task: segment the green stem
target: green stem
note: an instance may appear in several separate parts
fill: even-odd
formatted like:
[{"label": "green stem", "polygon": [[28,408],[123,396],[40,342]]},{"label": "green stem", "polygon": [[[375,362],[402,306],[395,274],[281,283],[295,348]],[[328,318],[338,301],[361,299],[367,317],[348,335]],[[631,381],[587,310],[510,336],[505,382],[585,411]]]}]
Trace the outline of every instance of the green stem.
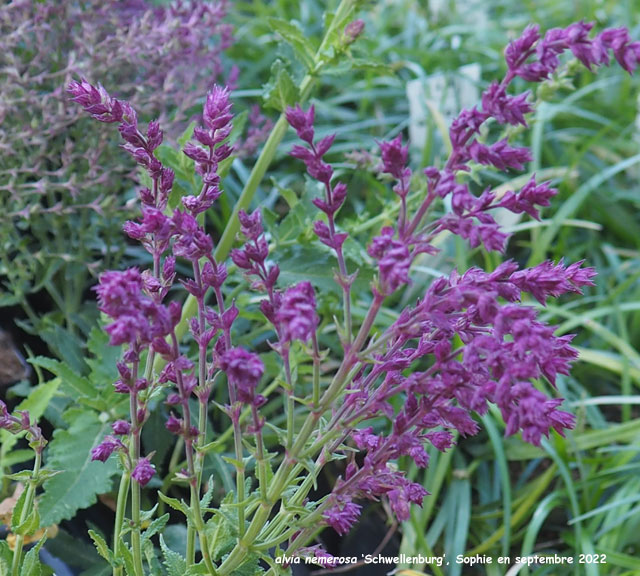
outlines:
[{"label": "green stem", "polygon": [[267,499],[257,510],[244,536],[239,538],[238,543],[219,568],[219,575],[224,576],[232,573],[242,562],[248,551],[254,544],[258,536],[269,518],[273,504],[278,501],[289,483],[291,470],[297,465],[297,459],[314,431],[323,412],[335,399],[340,393],[348,381],[353,366],[357,361],[357,356],[367,338],[384,299],[383,295],[376,291],[370,308],[350,350],[346,355],[330,386],[325,392],[320,402],[320,408],[311,412],[307,417],[291,449],[280,465],[271,482]]},{"label": "green stem", "polygon": [[[131,508],[132,522],[131,541],[133,558],[134,564],[135,576],[144,576],[144,571],[142,562],[140,524],[140,484],[135,480],[130,482],[131,494]],[[130,455],[132,470],[138,464],[140,457],[140,429],[137,415],[138,401],[137,391],[133,390],[130,393],[130,416],[132,424]],[[138,366],[136,364],[133,371],[134,381],[137,377]]]},{"label": "green stem", "polygon": [[[121,531],[123,523],[128,496],[130,477],[130,473],[125,471],[121,478],[117,499],[115,523],[114,524],[113,550],[115,559],[120,557],[121,537]],[[113,576],[123,576],[123,566],[115,566],[113,570]]]},{"label": "green stem", "polygon": [[134,480],[131,484],[132,520],[132,531],[131,535],[132,551],[134,563],[135,576],[144,576],[144,572],[142,560],[140,524],[140,486],[137,481]]},{"label": "green stem", "polygon": [[[32,475],[28,483],[25,499],[20,516],[19,523],[22,524],[26,521],[33,508],[38,476],[40,471],[42,455],[40,450],[35,450],[35,460]],[[17,534],[16,539],[12,567],[12,576],[19,576],[22,557],[22,551],[24,544],[24,534]]]},{"label": "green stem", "polygon": [[256,451],[256,467],[259,487],[262,503],[268,503],[267,480],[267,463],[264,454],[264,444],[258,411],[258,410],[254,404],[252,408],[253,424],[255,429]]},{"label": "green stem", "polygon": [[294,412],[295,408],[294,395],[294,385],[292,379],[290,361],[290,352],[289,343],[283,344],[282,357],[285,375],[286,387],[286,394],[284,398],[287,427],[286,431],[287,435],[286,445],[286,449],[290,450],[293,444],[294,432]]},{"label": "green stem", "polygon": [[234,443],[236,463],[236,496],[238,507],[238,537],[240,541],[243,537],[245,532],[245,512],[243,503],[245,498],[244,484],[245,482],[245,474],[243,456],[242,439],[240,426],[238,418],[234,417],[233,425],[234,433]]},{"label": "green stem", "polygon": [[312,335],[312,341],[313,351],[312,355],[313,359],[313,378],[312,401],[313,410],[319,409],[320,391],[320,364],[321,360],[316,331],[314,331]]},{"label": "green stem", "polygon": [[200,506],[199,495],[196,491],[196,487],[191,483],[191,509],[194,513],[195,523],[195,528],[200,540],[202,557],[207,568],[208,572],[211,576],[217,576],[218,572],[212,562],[210,555],[209,544]]}]

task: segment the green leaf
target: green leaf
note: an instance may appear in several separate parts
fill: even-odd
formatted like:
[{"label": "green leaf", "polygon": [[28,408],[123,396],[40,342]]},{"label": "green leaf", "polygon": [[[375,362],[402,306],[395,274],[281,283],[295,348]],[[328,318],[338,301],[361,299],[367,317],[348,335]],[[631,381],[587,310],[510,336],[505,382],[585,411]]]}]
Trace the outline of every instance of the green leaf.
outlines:
[{"label": "green leaf", "polygon": [[235,527],[231,526],[228,520],[223,516],[216,515],[207,522],[207,532],[209,535],[209,546],[211,558],[216,562],[221,559],[224,555],[229,553],[235,544],[236,540],[236,532]]},{"label": "green leaf", "polygon": [[42,546],[46,540],[46,535],[26,554],[20,573],[20,576],[41,576],[42,572],[41,571],[42,566],[39,560],[39,553]]},{"label": "green leaf", "polygon": [[[15,481],[26,483],[32,479],[32,471],[28,470],[24,470],[14,474],[7,475],[7,477]],[[39,471],[37,481],[37,485],[41,484],[47,480],[61,473],[61,471],[57,471],[51,470],[45,468]]]},{"label": "green leaf", "polygon": [[260,574],[264,573],[264,569],[260,565],[260,558],[257,554],[253,553],[247,556],[243,564],[234,570],[234,576],[256,576]]},{"label": "green leaf", "polygon": [[0,540],[0,574],[5,575],[9,575],[13,557],[13,553],[10,548],[6,540]]},{"label": "green leaf", "polygon": [[140,521],[141,523],[145,523],[151,521],[151,520],[155,514],[157,507],[158,509],[158,505],[157,503],[149,510],[145,511],[141,510],[140,515]]},{"label": "green leaf", "polygon": [[172,508],[183,513],[188,520],[193,521],[193,516],[191,511],[188,506],[184,501],[174,498],[167,496],[158,490],[158,495],[162,501]]},{"label": "green leaf", "polygon": [[38,509],[34,507],[27,517],[24,522],[11,529],[15,534],[22,535],[28,535],[32,534],[36,532],[40,526],[40,518],[39,514]]},{"label": "green leaf", "polygon": [[164,559],[163,563],[167,569],[168,573],[168,576],[184,576],[186,569],[186,561],[181,555],[169,549],[165,543],[164,539],[161,534],[160,539],[160,544]]},{"label": "green leaf", "polygon": [[215,484],[213,475],[210,475],[207,484],[208,484],[208,488],[205,494],[201,497],[200,506],[202,510],[208,508],[213,496]]},{"label": "green leaf", "polygon": [[197,576],[210,574],[204,562],[199,563],[191,566],[187,571],[184,576]]},{"label": "green leaf", "polygon": [[97,327],[93,327],[89,335],[87,343],[87,348],[92,357],[85,361],[90,368],[89,380],[93,388],[97,391],[103,391],[107,390],[111,393],[113,390],[113,382],[118,376],[116,364],[121,355],[121,348],[117,346],[113,346],[109,345],[109,338],[106,332],[102,329]]},{"label": "green leaf", "polygon": [[168,522],[170,515],[167,513],[152,521],[145,531],[142,533],[141,540],[143,546],[147,540],[148,541],[156,534],[162,531]]},{"label": "green leaf", "polygon": [[11,523],[11,531],[14,532],[21,524],[20,520],[26,499],[27,495],[27,489],[24,489],[20,495],[14,507],[12,512]]},{"label": "green leaf", "polygon": [[383,75],[389,75],[393,73],[393,69],[388,65],[383,62],[377,60],[369,59],[354,58],[352,59],[340,61],[330,67],[323,69],[323,74],[330,76],[338,76],[344,74],[350,70],[371,71]]},{"label": "green leaf", "polygon": [[97,414],[90,412],[74,411],[74,418],[69,429],[57,429],[49,446],[48,461],[50,467],[64,471],[44,483],[44,492],[39,501],[39,506],[43,525],[48,526],[73,517],[77,510],[85,508],[95,503],[98,495],[111,490],[111,479],[117,471],[117,458],[111,458],[105,463],[91,460],[91,449],[99,443],[110,430],[109,423],[100,421]]},{"label": "green leaf", "polygon": [[272,108],[280,112],[285,111],[288,106],[292,105],[299,100],[299,91],[295,82],[294,82],[282,61],[278,59],[273,64],[271,68],[271,76],[269,81],[264,87],[263,98],[265,107]]},{"label": "green leaf", "polygon": [[332,254],[316,245],[307,245],[297,244],[282,251],[279,262],[281,272],[280,280],[284,285],[294,284],[304,280],[308,281],[321,290],[337,293],[341,293],[341,289],[334,280],[333,269],[338,266]]},{"label": "green leaf", "polygon": [[129,576],[136,576],[135,564],[132,553],[130,548],[125,544],[119,548],[122,554],[121,557],[124,562],[125,570]]},{"label": "green leaf", "polygon": [[50,349],[56,353],[71,370],[79,374],[85,374],[87,371],[87,366],[84,360],[84,356],[81,344],[79,338],[75,336],[58,324],[54,324],[44,329],[39,329],[39,336],[49,345]]},{"label": "green leaf", "polygon": [[81,396],[96,397],[96,391],[87,378],[80,376],[71,368],[66,364],[54,359],[40,356],[28,360],[33,364],[44,368],[60,378],[63,382],[71,387],[75,392]]},{"label": "green leaf", "polygon": [[114,560],[113,553],[102,536],[94,530],[89,530],[88,534],[94,543],[97,551],[103,559],[104,558],[111,566],[114,566]]},{"label": "green leaf", "polygon": [[268,23],[271,29],[284,39],[293,49],[296,55],[309,71],[313,70],[315,66],[315,49],[311,42],[305,34],[297,25],[290,21],[274,18],[269,18]]},{"label": "green leaf", "polygon": [[[14,474],[9,474],[5,476],[10,479],[18,482],[25,483],[31,479],[32,475],[32,470],[23,470]],[[34,455],[30,450],[32,456]]]}]

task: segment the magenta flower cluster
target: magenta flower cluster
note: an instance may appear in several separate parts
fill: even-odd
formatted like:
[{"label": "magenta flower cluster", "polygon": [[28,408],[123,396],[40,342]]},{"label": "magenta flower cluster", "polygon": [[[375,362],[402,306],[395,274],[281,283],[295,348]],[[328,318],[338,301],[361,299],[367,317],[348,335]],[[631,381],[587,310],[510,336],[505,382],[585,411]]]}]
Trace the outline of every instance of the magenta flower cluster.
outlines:
[{"label": "magenta flower cluster", "polygon": [[[131,238],[140,242],[152,256],[154,269],[142,271],[134,268],[122,272],[110,271],[102,274],[97,289],[100,310],[112,320],[106,327],[112,345],[128,344],[123,360],[118,366],[120,378],[115,385],[118,392],[131,394],[133,398],[131,422],[117,421],[114,425],[114,434],[130,437],[129,444],[110,435],[91,452],[94,459],[104,460],[119,449],[126,457],[131,443],[139,443],[140,430],[148,416],[147,398],[151,392],[150,387],[173,385],[176,389],[167,396],[167,405],[182,407],[181,419],[172,413],[167,422],[167,429],[184,437],[189,451],[202,432],[191,426],[189,399],[193,393],[206,406],[211,390],[211,375],[217,368],[227,373],[230,387],[230,401],[258,405],[265,400],[254,392],[265,369],[258,356],[231,345],[231,327],[239,312],[234,305],[226,309],[221,290],[227,276],[226,266],[213,257],[213,240],[198,221],[197,216],[210,208],[220,195],[218,165],[233,152],[227,142],[232,126],[231,106],[228,89],[215,86],[207,95],[203,111],[203,125],[194,129],[193,140],[185,145],[184,153],[195,162],[195,168],[203,180],[199,194],[182,197],[183,208],[167,214],[168,199],[174,182],[174,171],[162,165],[154,153],[164,137],[157,121],[151,122],[144,133],[140,130],[136,113],[130,104],[110,96],[104,88],[83,80],[69,84],[69,93],[92,117],[102,122],[116,124],[125,143],[123,147],[148,174],[153,186],[140,189],[141,217],[137,222],[126,222],[123,230]],[[199,346],[201,363],[196,374],[193,362],[180,351],[175,330],[181,316],[181,306],[176,300],[164,305],[165,296],[174,282],[177,258],[190,262],[194,278],[181,280],[183,287],[198,300],[199,314],[190,324],[192,334]],[[144,486],[153,475],[153,468],[147,459],[138,457],[130,463],[133,478]],[[141,355],[147,350],[146,366],[152,366],[155,355],[161,355],[166,363],[155,383],[151,381],[149,371],[139,375]],[[217,300],[217,310],[204,305],[207,291],[213,292]],[[208,363],[208,346],[217,337],[213,360]]]},{"label": "magenta flower cluster", "polygon": [[[415,306],[410,307],[369,346],[370,356],[349,384],[344,402],[334,409],[330,426],[343,430],[333,449],[348,437],[366,457],[360,465],[353,458],[325,504],[324,520],[342,535],[349,531],[360,515],[360,500],[385,498],[400,521],[408,519],[410,503],[421,503],[426,492],[390,464],[405,455],[422,468],[428,464],[425,442],[443,451],[454,442],[453,430],[464,436],[479,432],[471,413],[486,414],[489,402],[498,406],[504,419],[506,436],[522,431],[523,440],[538,445],[551,429],[561,434],[575,424],[573,415],[558,409],[563,400],[548,398],[531,382],[544,377],[554,385],[557,374],[566,374],[577,353],[570,345],[571,336],[555,337],[554,328],[538,320],[536,309],[520,304],[521,293],[528,293],[543,305],[549,299],[590,286],[596,271],[573,264],[546,262],[525,270],[509,260],[490,273],[475,268],[434,281]],[[640,59],[640,44],[631,41],[625,29],[607,30],[590,40],[591,23],[576,23],[565,29],[554,29],[541,38],[537,27],[530,27],[505,50],[508,71],[501,83],[493,82],[482,95],[482,109],[463,110],[453,122],[449,134],[453,150],[443,168],[426,168],[427,194],[413,215],[406,207],[413,174],[408,165],[408,148],[399,137],[380,144],[380,171],[396,180],[393,189],[400,203],[396,225],[384,227],[371,241],[366,251],[378,264],[372,309],[379,307],[385,298],[410,282],[410,267],[419,253],[435,253],[434,237],[447,230],[467,239],[471,246],[503,251],[508,237],[490,213],[497,207],[539,218],[539,208],[548,206],[557,190],[533,177],[518,191],[511,190],[499,195],[489,187],[477,195],[459,175],[470,170],[473,163],[502,171],[523,169],[532,156],[527,148],[512,146],[506,138],[488,144],[481,136],[481,126],[491,118],[500,124],[527,125],[526,115],[533,110],[529,92],[513,95],[506,91],[516,75],[531,82],[549,78],[560,66],[559,54],[569,49],[588,68],[609,64],[609,50],[624,69],[632,73]],[[333,143],[332,135],[314,143],[314,110],[297,108],[287,111],[288,120],[306,146],[295,145],[291,154],[305,163],[309,174],[326,188],[325,198],[313,201],[328,218],[313,226],[320,240],[336,252],[340,266],[345,233],[337,233],[334,216],[346,197],[342,184],[332,185],[333,168],[322,159]],[[436,199],[449,199],[452,210],[434,221],[424,218]],[[363,423],[383,416],[394,422],[389,433],[377,433]],[[405,399],[401,411],[394,411],[389,400],[399,394]],[[427,357],[431,359],[428,370],[416,369]],[[455,336],[462,344],[454,347]]]}]

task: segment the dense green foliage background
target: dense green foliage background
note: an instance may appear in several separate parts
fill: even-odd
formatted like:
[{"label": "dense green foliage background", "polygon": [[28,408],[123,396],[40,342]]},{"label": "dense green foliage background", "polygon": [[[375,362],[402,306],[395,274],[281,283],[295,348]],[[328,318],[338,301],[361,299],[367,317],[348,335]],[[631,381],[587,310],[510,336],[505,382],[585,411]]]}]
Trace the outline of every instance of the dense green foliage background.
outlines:
[{"label": "dense green foliage background", "polygon": [[[558,393],[577,416],[577,428],[563,439],[554,433],[541,449],[527,445],[518,437],[502,439],[504,425],[497,409],[482,419],[484,432],[444,454],[433,453],[429,470],[420,472],[409,462],[400,462],[413,478],[421,478],[431,495],[402,527],[394,526],[380,506],[367,512],[384,518],[398,548],[404,554],[446,555],[451,565],[424,567],[424,573],[437,575],[506,574],[496,563],[471,568],[452,562],[458,554],[517,557],[535,553],[578,557],[582,554],[606,554],[606,562],[512,570],[507,574],[615,576],[640,574],[640,226],[640,123],[639,112],[640,81],[614,66],[595,75],[569,63],[566,76],[540,87],[535,96],[539,104],[527,130],[514,135],[533,150],[532,172],[554,181],[561,191],[539,221],[510,219],[504,223],[514,233],[504,257],[535,265],[546,259],[585,260],[598,270],[597,286],[585,295],[547,306],[543,319],[558,325],[558,333],[575,333],[580,356],[570,377],[559,377]],[[475,104],[484,86],[504,73],[502,50],[528,23],[538,23],[543,31],[582,19],[596,22],[596,28],[625,25],[640,39],[640,1],[553,2],[389,0],[365,3],[361,14],[367,28],[348,56],[319,79],[313,94],[319,135],[338,133],[331,158],[349,187],[350,200],[340,216],[340,226],[355,233],[346,253],[353,265],[363,261],[363,245],[397,209],[391,192],[362,157],[377,154],[376,140],[391,138],[400,132],[413,137],[411,152],[414,171],[447,158],[447,124],[460,107]],[[89,449],[106,430],[100,415],[115,400],[106,386],[113,377],[113,355],[101,356],[105,339],[93,331],[88,349],[98,357],[87,365],[82,359],[87,335],[75,335],[58,353],[71,369],[67,374],[52,360],[39,359],[33,363],[63,377],[64,386],[43,380],[30,409],[61,429],[56,434],[78,444],[53,445],[48,458],[61,467],[81,468],[90,493],[72,495],[83,500],[60,513],[71,490],[64,479],[56,480],[65,494],[49,489],[41,501],[41,514],[58,523],[95,501],[95,494],[108,490],[115,470],[98,463],[83,467]],[[241,70],[234,100],[238,113],[267,96],[264,112],[275,118],[273,86],[284,73],[294,86],[304,75],[304,59],[268,24],[271,17],[293,22],[316,48],[323,31],[323,12],[335,3],[318,0],[234,1],[229,20],[235,27],[236,44],[226,54]],[[311,278],[317,284],[332,287],[331,260],[314,246],[312,230],[313,210],[300,164],[287,156],[295,136],[290,130],[256,196],[271,227],[285,282]],[[470,249],[453,237],[440,238],[441,254],[421,260],[412,286],[397,304],[413,301],[436,275],[476,264],[490,269],[498,265],[502,256]],[[226,194],[209,224],[220,234],[248,178],[253,158],[235,159],[222,183]],[[72,552],[87,573],[100,574],[92,549],[73,540],[65,526],[47,546],[62,557]],[[82,430],[92,429],[94,436],[73,437],[77,420],[63,419],[75,389],[96,385],[92,410],[83,415]],[[167,454],[168,440],[159,415],[147,431],[145,449],[167,453],[166,477],[179,462]],[[529,173],[507,180],[493,171],[473,175],[484,184],[516,186],[527,181]],[[217,453],[210,469],[220,487],[217,498],[233,483]],[[29,457],[3,437],[2,464],[5,468]],[[366,312],[366,301],[358,301],[357,286],[365,293],[368,278],[364,274],[356,285],[355,314]],[[265,331],[257,329],[244,334],[245,342],[264,347]],[[170,526],[165,537],[169,545],[182,539],[179,527]],[[328,310],[340,304],[336,290],[319,303]],[[253,296],[237,285],[239,304],[251,304]],[[349,556],[353,540],[347,540],[333,552]],[[123,257],[133,262],[145,256],[129,251]],[[388,318],[399,313],[392,301],[385,312]],[[24,386],[14,389],[16,397],[27,392]],[[81,462],[65,463],[72,455]],[[370,541],[371,553],[379,543]]]}]

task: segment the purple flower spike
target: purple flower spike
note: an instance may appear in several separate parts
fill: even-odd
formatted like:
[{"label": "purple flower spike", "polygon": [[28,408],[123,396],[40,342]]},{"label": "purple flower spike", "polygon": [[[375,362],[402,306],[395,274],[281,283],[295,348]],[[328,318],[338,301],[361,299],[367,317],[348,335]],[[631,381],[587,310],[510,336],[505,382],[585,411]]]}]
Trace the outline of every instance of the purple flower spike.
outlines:
[{"label": "purple flower spike", "polygon": [[384,294],[391,294],[401,286],[409,282],[409,271],[411,264],[411,255],[408,247],[406,243],[400,240],[394,238],[394,230],[390,227],[386,227],[381,230],[381,234],[374,238],[372,242],[367,249],[368,254],[372,257],[378,259],[379,271],[379,279],[381,288]]},{"label": "purple flower spike", "polygon": [[262,218],[259,210],[254,211],[251,215],[247,214],[244,210],[240,210],[238,215],[241,233],[249,240],[256,241],[263,233]]},{"label": "purple flower spike", "polygon": [[72,100],[79,104],[95,119],[101,122],[108,123],[112,123],[121,122],[123,118],[123,110],[121,102],[109,95],[102,85],[99,84],[97,88],[90,84],[85,78],[80,81],[72,81],[68,87],[68,91],[72,96]]},{"label": "purple flower spike", "polygon": [[217,130],[227,125],[232,120],[231,105],[229,98],[229,90],[225,87],[215,86],[207,95],[206,101],[203,112],[203,120],[207,128],[211,130]]},{"label": "purple flower spike", "polygon": [[306,113],[303,110],[299,104],[294,108],[287,108],[286,113],[286,118],[288,122],[296,131],[299,138],[309,144],[313,144],[314,132],[315,107],[311,105]]},{"label": "purple flower spike", "polygon": [[381,151],[383,167],[383,172],[387,173],[398,179],[402,178],[406,169],[406,165],[408,160],[408,146],[402,146],[402,135],[398,134],[396,138],[387,142],[380,142],[379,144]]},{"label": "purple flower spike", "polygon": [[264,372],[264,365],[259,356],[248,351],[242,348],[232,348],[224,354],[220,360],[220,367],[226,373],[232,384],[235,388],[238,400],[246,404],[253,404],[256,400],[255,391]]},{"label": "purple flower spike", "polygon": [[137,342],[150,343],[154,338],[166,336],[172,327],[170,313],[164,306],[157,304],[143,293],[144,280],[138,269],[131,268],[123,272],[111,271],[103,273],[100,277],[99,284],[95,289],[98,295],[99,309],[115,321],[104,328],[110,334],[110,345],[116,345],[126,343],[133,344]]},{"label": "purple flower spike", "polygon": [[147,458],[141,458],[138,462],[133,471],[131,477],[135,480],[142,486],[146,486],[155,474],[155,468],[151,464]]},{"label": "purple flower spike", "polygon": [[350,498],[343,496],[335,496],[332,497],[332,507],[325,512],[324,517],[328,525],[332,527],[338,534],[342,536],[348,533],[352,527],[359,519],[361,511],[361,506],[353,502]]},{"label": "purple flower spike", "polygon": [[527,126],[525,115],[533,111],[532,105],[527,101],[530,93],[526,92],[516,96],[509,96],[506,92],[506,88],[494,81],[486,91],[482,94],[482,107],[484,112],[492,116],[498,122],[502,124],[520,125]]},{"label": "purple flower spike", "polygon": [[173,434],[180,434],[183,430],[183,420],[175,417],[173,413],[171,413],[165,424],[166,429]]},{"label": "purple flower spike", "polygon": [[309,282],[302,282],[287,289],[284,295],[279,309],[277,313],[277,319],[282,328],[282,340],[285,341],[299,340],[303,342],[308,342],[317,328],[319,320],[316,310],[316,302],[314,289]]}]

